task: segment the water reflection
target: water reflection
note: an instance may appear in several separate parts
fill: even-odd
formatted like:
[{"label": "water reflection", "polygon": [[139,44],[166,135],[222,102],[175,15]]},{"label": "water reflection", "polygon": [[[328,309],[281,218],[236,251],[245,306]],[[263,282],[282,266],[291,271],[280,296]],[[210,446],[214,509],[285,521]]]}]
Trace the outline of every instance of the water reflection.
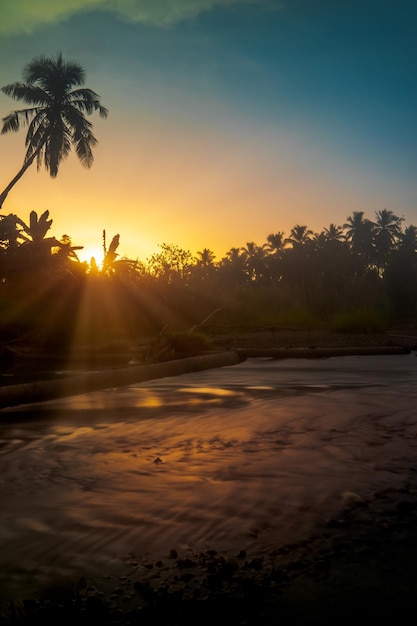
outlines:
[{"label": "water reflection", "polygon": [[0,519],[0,588],[10,588],[26,577],[28,585],[61,574],[108,567],[129,552],[163,556],[173,549],[250,549],[252,545],[268,547],[280,545],[307,534],[341,506],[343,492],[350,491],[367,498],[376,488],[399,484],[414,463],[417,450],[415,408],[417,397],[417,360],[406,357],[365,358],[348,366],[343,358],[301,367],[270,361],[255,362],[75,397],[10,411],[1,428],[0,469]]},{"label": "water reflection", "polygon": [[224,397],[227,396],[231,397],[235,397],[238,395],[237,392],[230,389],[221,388],[217,387],[209,388],[211,387],[184,387],[179,389],[179,393],[188,393],[204,395],[207,394],[207,395]]}]

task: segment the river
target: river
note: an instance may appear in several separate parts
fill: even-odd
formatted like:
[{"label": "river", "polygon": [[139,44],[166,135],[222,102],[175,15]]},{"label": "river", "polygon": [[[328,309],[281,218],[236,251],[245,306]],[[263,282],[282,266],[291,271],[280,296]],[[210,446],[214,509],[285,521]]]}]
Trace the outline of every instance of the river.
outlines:
[{"label": "river", "polygon": [[311,535],[353,499],[370,499],[377,490],[401,486],[417,460],[417,358],[413,355],[344,357],[315,360],[250,359],[239,365],[200,372],[0,411],[0,590],[5,594],[33,590],[53,580],[73,578],[87,572],[102,573],[122,565],[127,558],[163,558],[172,549],[185,554],[189,550],[259,551],[273,548]]}]

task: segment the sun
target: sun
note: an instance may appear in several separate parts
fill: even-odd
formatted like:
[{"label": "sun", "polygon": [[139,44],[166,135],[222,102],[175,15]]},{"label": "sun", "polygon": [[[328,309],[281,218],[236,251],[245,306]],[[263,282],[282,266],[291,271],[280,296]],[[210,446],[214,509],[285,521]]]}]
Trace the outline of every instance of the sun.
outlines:
[{"label": "sun", "polygon": [[87,262],[89,266],[93,257],[98,268],[102,268],[104,257],[104,252],[102,247],[98,246],[86,246],[81,250],[77,251],[77,256],[81,262]]}]

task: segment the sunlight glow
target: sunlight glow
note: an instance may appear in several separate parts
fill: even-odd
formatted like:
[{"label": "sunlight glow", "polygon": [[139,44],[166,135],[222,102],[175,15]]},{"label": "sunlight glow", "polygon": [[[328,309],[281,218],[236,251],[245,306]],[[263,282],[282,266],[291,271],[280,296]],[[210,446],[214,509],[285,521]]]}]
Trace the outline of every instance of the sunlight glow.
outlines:
[{"label": "sunlight glow", "polygon": [[97,266],[100,270],[102,268],[104,257],[104,253],[102,247],[96,246],[85,246],[82,250],[78,251],[77,255],[81,262],[87,262],[90,266],[92,258],[94,258]]}]

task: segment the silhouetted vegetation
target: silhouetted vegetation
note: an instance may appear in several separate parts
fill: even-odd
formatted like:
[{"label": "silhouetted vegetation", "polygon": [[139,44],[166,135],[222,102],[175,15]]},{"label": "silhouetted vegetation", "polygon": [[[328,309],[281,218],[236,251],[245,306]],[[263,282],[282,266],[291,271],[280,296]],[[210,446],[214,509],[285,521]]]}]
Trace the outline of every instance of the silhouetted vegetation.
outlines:
[{"label": "silhouetted vegetation", "polygon": [[170,339],[171,349],[186,352],[198,352],[202,345],[201,337],[184,338],[183,333],[191,329],[208,334],[211,328],[226,329],[265,327],[326,328],[340,332],[380,332],[399,320],[414,323],[416,312],[417,277],[417,228],[412,225],[403,228],[401,219],[386,209],[376,213],[374,222],[366,218],[362,212],[354,212],[343,227],[333,224],[316,234],[303,225],[294,226],[287,238],[283,232],[268,235],[264,244],[249,242],[244,246],[230,249],[219,261],[208,247],[194,255],[174,244],[162,244],[158,253],[143,261],[120,258],[118,254],[119,235],[114,236],[107,249],[104,232],[104,261],[102,267],[80,261],[76,253],[82,246],[75,246],[67,234],[59,240],[49,234],[52,224],[48,211],[39,216],[32,211],[28,223],[13,214],[0,216],[0,297],[3,314],[1,319],[0,336],[3,345],[24,340],[43,349],[54,347],[63,350],[70,344],[96,346],[115,341],[138,341],[143,337],[162,336]]}]

